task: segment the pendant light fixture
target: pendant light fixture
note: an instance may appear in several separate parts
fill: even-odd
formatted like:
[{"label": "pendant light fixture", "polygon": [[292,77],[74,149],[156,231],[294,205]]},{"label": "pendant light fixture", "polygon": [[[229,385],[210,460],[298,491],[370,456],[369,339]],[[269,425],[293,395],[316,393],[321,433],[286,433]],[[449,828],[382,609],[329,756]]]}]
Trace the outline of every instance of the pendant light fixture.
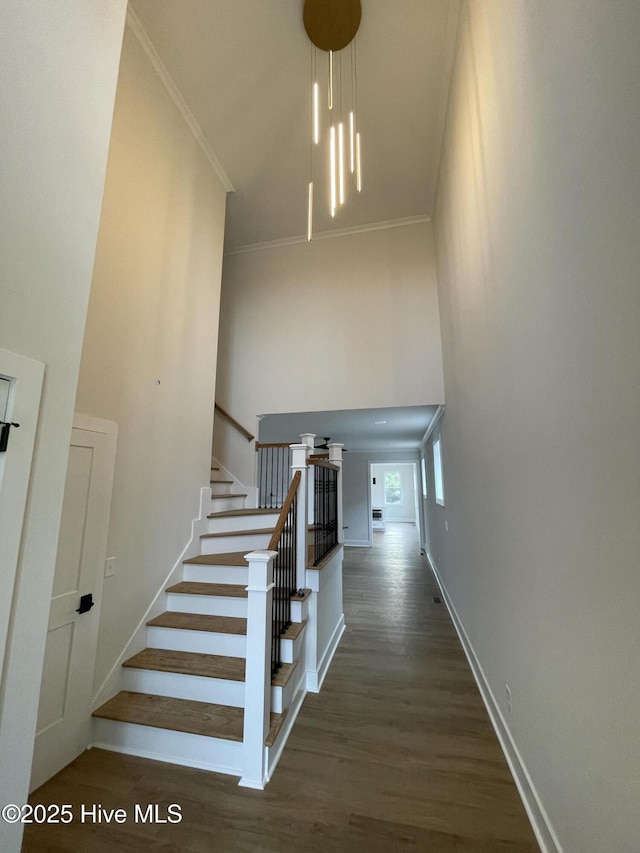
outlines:
[{"label": "pendant light fixture", "polygon": [[[330,214],[333,218],[348,197],[346,182],[351,174],[357,192],[361,192],[361,144],[358,120],[358,93],[355,37],[361,21],[361,0],[305,0],[303,15],[304,26],[312,45],[310,180],[308,186],[308,212],[307,237],[310,242],[313,234],[314,192],[314,161],[318,155],[314,149],[322,150],[322,142],[326,141],[326,161],[328,165],[329,183],[327,196]],[[327,83],[325,88],[318,79],[318,49],[327,53]],[[349,54],[343,64],[343,52]]]}]

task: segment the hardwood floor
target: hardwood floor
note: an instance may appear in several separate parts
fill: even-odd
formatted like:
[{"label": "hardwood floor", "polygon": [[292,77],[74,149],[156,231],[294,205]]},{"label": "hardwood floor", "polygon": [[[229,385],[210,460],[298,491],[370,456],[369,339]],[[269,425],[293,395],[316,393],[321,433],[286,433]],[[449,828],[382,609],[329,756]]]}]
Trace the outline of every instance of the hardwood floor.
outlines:
[{"label": "hardwood floor", "polygon": [[[239,788],[234,778],[96,750],[85,753],[32,796],[32,803],[72,803],[75,819],[69,826],[27,826],[23,850],[84,853],[157,850],[161,853],[294,853],[398,853],[405,850],[420,853],[534,853],[538,848],[444,604],[432,602],[439,593],[424,558],[419,556],[416,529],[409,525],[388,525],[386,532],[376,533],[374,549],[345,549],[345,618],[348,626],[320,694],[308,694],[273,780],[264,792]],[[134,805],[158,804],[162,816],[170,803],[180,804],[183,818],[180,824],[143,824],[134,822]],[[125,825],[80,823],[81,804],[125,809],[129,817]]]}]

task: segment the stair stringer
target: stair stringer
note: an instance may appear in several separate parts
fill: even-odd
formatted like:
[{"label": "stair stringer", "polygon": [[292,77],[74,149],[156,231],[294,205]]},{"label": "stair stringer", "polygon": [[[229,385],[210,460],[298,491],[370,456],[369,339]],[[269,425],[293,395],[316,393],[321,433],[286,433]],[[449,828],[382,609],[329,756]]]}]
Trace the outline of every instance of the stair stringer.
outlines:
[{"label": "stair stringer", "polygon": [[287,710],[287,715],[275,742],[272,746],[265,746],[266,783],[270,781],[280,759],[308,691],[306,686],[307,676],[305,665],[305,652],[306,632],[305,628],[305,638],[303,642],[296,674],[297,678],[292,700]]},{"label": "stair stringer", "polygon": [[92,699],[91,710],[95,710],[123,689],[123,662],[144,649],[147,643],[147,622],[166,610],[166,587],[172,585],[182,578],[184,561],[200,554],[201,536],[208,531],[208,515],[210,511],[211,497],[211,487],[201,487],[200,492],[199,515],[192,521],[190,538],[168,574],[162,582],[156,594],[131,635],[125,644],[121,653]]},{"label": "stair stringer", "polygon": [[231,488],[231,493],[245,493],[247,496],[245,500],[245,506],[248,508],[257,508],[257,489],[255,485],[251,486],[244,484],[216,458],[212,455],[212,466],[219,468],[219,473],[216,477],[232,480],[233,484]]}]

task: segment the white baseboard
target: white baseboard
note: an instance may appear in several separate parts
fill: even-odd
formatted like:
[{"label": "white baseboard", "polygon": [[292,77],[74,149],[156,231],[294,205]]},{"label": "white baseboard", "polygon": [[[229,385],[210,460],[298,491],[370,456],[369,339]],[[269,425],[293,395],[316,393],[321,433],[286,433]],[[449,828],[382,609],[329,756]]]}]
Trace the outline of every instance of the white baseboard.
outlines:
[{"label": "white baseboard", "polygon": [[151,603],[124,646],[123,650],[94,696],[91,706],[93,710],[106,702],[121,690],[122,674],[122,663],[145,648],[147,644],[147,622],[167,609],[164,598],[166,587],[182,580],[183,561],[200,554],[200,534],[207,532],[207,519],[210,503],[210,487],[201,487],[200,495],[199,517],[192,521],[190,538],[171,570],[160,586]]},{"label": "white baseboard", "polygon": [[346,627],[344,618],[344,614],[341,614],[333,633],[319,664],[317,670],[307,672],[307,691],[316,693],[320,692],[322,685]]},{"label": "white baseboard", "polygon": [[367,540],[345,540],[344,545],[348,547],[352,547],[371,548],[371,543]]},{"label": "white baseboard", "polygon": [[431,555],[427,550],[426,555],[429,562],[462,645],[490,719],[529,819],[542,853],[564,853],[539,796],[488,682],[478,658]]}]

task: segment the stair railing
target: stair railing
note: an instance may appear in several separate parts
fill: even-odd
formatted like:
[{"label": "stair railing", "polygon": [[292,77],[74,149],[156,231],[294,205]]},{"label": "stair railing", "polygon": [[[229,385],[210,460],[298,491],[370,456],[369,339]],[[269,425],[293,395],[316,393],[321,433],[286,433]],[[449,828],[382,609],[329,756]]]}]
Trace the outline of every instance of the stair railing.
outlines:
[{"label": "stair railing", "polygon": [[222,416],[244,437],[250,442],[254,440],[255,436],[251,432],[241,425],[238,421],[216,402],[214,405],[216,411]]},{"label": "stair railing", "polygon": [[266,443],[256,442],[255,446],[257,454],[257,472],[256,479],[258,495],[257,500],[257,508],[274,509],[280,509],[284,504],[290,482],[291,472],[291,455],[289,443]]},{"label": "stair railing", "polygon": [[338,466],[325,461],[316,460],[311,463],[313,467],[314,499],[313,550],[313,567],[318,566],[322,561],[338,544]]},{"label": "stair railing", "polygon": [[281,637],[291,625],[291,596],[296,592],[297,566],[297,537],[298,527],[297,518],[299,485],[301,480],[301,471],[296,471],[293,477],[268,547],[268,551],[278,551],[273,566],[272,632],[271,651],[271,671],[274,676],[282,666]]}]

